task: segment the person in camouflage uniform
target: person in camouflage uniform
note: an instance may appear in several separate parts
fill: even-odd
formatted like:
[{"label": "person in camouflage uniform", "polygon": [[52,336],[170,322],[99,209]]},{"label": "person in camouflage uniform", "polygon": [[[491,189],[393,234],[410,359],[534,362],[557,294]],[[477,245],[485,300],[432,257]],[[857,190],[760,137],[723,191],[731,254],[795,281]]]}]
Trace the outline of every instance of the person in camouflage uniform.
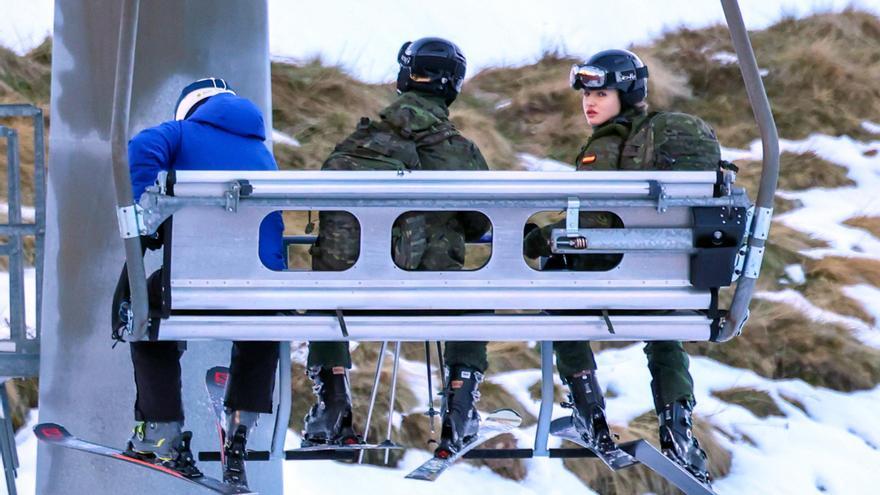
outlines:
[{"label": "person in camouflage uniform", "polygon": [[[607,50],[572,68],[571,83],[574,89],[584,91],[583,108],[593,132],[574,162],[578,170],[716,170],[720,159],[720,149],[713,130],[702,120],[686,114],[662,112],[648,113],[645,100],[647,95],[647,68],[635,54],[624,50]],[[688,370],[689,358],[680,341],[650,341],[644,347],[652,379],[651,385],[656,412],[659,416],[661,445],[665,454],[686,468],[700,480],[709,481],[706,455],[693,435],[691,415],[695,403],[693,380]],[[554,342],[558,370],[569,390],[569,404],[572,408],[574,423],[587,440],[600,447],[610,445],[611,438],[604,412],[604,400],[596,375],[596,364],[589,342],[569,342]],[[551,229],[564,227],[564,222],[530,229],[524,241],[524,254],[531,258],[546,257],[571,270],[590,271],[605,271],[613,269],[622,260],[623,254],[552,255],[549,242]],[[609,212],[580,212],[579,219],[581,228],[623,228],[620,218]]]},{"label": "person in camouflage uniform", "polygon": [[[487,163],[475,144],[461,135],[449,120],[449,106],[459,93],[464,76],[466,61],[459,48],[449,41],[437,38],[423,38],[403,45],[398,56],[400,67],[398,82],[399,97],[380,113],[379,123],[363,117],[354,133],[338,144],[322,166],[322,170],[488,170]],[[477,240],[491,228],[488,219],[477,212],[408,212],[396,221],[392,231],[392,258],[404,270],[446,271],[463,269],[465,258],[465,242]],[[359,441],[352,428],[351,403],[347,373],[351,366],[348,344],[344,342],[310,342],[308,368],[318,399],[305,418],[305,439],[307,443],[350,443]],[[486,342],[447,342],[445,352],[448,377],[440,448],[454,451],[477,430],[480,421],[473,404],[479,396],[478,387],[487,366]],[[357,262],[360,246],[360,225],[350,213],[326,211],[319,214],[320,229],[317,241],[311,249],[314,270],[345,270]]]}]

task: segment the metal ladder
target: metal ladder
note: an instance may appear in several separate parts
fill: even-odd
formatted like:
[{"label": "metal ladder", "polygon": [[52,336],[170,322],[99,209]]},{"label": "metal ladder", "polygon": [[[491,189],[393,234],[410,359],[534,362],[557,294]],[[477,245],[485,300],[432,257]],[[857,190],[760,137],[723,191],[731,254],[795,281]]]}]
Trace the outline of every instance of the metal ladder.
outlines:
[{"label": "metal ladder", "polygon": [[[44,123],[42,110],[30,104],[0,105],[0,118],[31,117],[34,133],[34,222],[24,222],[22,213],[20,149],[18,132],[13,128],[0,125],[0,138],[5,138],[7,148],[6,159],[8,183],[8,220],[0,226],[0,234],[8,239],[0,247],[0,256],[6,256],[9,261],[9,337],[0,340],[0,425],[0,452],[2,456],[7,490],[10,495],[16,494],[15,480],[19,464],[9,401],[5,386],[9,378],[39,376],[40,319],[45,223],[45,164]],[[30,335],[26,326],[24,270],[25,266],[24,237],[33,237],[35,241],[35,266],[36,290],[34,295],[36,306],[36,327]]]}]

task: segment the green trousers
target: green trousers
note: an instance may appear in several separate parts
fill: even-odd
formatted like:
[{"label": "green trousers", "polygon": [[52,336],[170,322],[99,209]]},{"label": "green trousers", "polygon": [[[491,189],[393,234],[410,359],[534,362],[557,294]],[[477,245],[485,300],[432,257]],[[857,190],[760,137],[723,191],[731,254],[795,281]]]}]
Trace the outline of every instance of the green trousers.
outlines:
[{"label": "green trousers", "polygon": [[[486,342],[445,342],[444,361],[449,367],[462,366],[473,368],[484,373],[488,365],[487,361]],[[309,342],[308,366],[319,366],[326,367],[343,366],[351,369],[351,359],[348,342]]]},{"label": "green trousers", "polygon": [[[694,402],[693,379],[689,372],[689,358],[681,343],[676,341],[649,341],[644,348],[652,378],[651,387],[655,408],[659,412],[667,404],[682,400]],[[557,358],[557,367],[561,377],[570,376],[586,369],[595,370],[597,366],[589,342],[581,341],[553,342]]]}]

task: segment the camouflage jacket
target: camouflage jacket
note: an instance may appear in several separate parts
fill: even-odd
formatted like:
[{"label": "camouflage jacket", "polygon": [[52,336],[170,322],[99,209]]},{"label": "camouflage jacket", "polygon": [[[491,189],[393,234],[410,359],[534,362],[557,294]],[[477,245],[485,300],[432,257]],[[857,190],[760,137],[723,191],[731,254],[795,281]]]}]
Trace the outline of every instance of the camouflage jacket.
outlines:
[{"label": "camouflage jacket", "polygon": [[[461,135],[449,120],[449,111],[442,97],[412,91],[401,94],[391,105],[381,111],[379,123],[363,117],[355,132],[339,143],[322,166],[323,170],[488,170],[487,163],[475,144]],[[427,213],[409,212],[395,222],[392,232],[392,255],[399,267],[409,270],[459,270],[464,265],[465,240],[476,240],[491,227],[481,214],[462,212],[439,212]],[[318,240],[311,250],[314,270],[344,270],[353,265],[360,252],[360,227],[353,216],[344,212],[320,212]]]},{"label": "camouflage jacket", "polygon": [[[610,121],[595,128],[587,142],[581,149],[575,161],[577,171],[592,170],[716,170],[720,159],[720,148],[712,128],[699,118],[686,114],[671,112],[657,112],[649,113],[631,108]],[[619,263],[622,254],[592,254],[588,255],[566,255],[566,264],[570,269],[598,271],[611,269]],[[546,226],[529,234],[524,242],[524,252],[528,257],[550,256],[550,230],[565,227],[564,221]],[[614,214],[602,212],[581,212],[579,218],[581,228],[623,228],[621,220]]]}]

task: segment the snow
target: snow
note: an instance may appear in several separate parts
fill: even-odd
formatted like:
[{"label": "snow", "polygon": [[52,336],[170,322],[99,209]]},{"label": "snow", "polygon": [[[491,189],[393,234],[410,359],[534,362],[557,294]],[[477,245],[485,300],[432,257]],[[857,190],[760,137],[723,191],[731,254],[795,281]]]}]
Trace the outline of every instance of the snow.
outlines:
[{"label": "snow", "polygon": [[[774,218],[790,227],[830,244],[830,248],[816,248],[803,251],[805,255],[816,258],[831,256],[880,259],[880,241],[865,230],[842,224],[848,219],[861,216],[880,216],[880,162],[880,155],[871,152],[880,148],[880,141],[861,142],[846,136],[835,137],[819,134],[814,134],[803,140],[792,140],[780,139],[780,152],[798,153],[812,152],[823,159],[847,169],[847,176],[857,184],[838,188],[812,188],[802,191],[777,191],[778,195],[784,198],[801,202],[803,206]],[[762,156],[761,142],[756,140],[751,145],[749,150],[722,149],[722,157],[728,159],[760,161]]]},{"label": "snow", "polygon": [[[854,335],[867,345],[880,349],[880,326],[872,326],[857,318],[838,314],[815,306],[800,293],[791,289],[787,289],[776,292],[759,292],[755,294],[756,298],[787,304],[801,312],[806,317],[821,323],[831,323],[838,324],[853,331]],[[866,306],[866,310],[873,314],[880,314],[880,298],[869,299],[873,294],[866,290],[862,289],[844,288],[844,293],[849,296],[860,301]]]},{"label": "snow", "polygon": [[[34,296],[36,289],[35,285],[36,281],[35,272],[34,268],[26,268],[24,272],[25,309],[26,327],[28,337],[35,336],[36,316],[36,302]],[[8,339],[10,335],[9,321],[10,317],[9,280],[9,272],[0,272],[0,339]]]},{"label": "snow", "polygon": [[299,141],[295,138],[276,129],[273,129],[272,134],[272,139],[275,143],[280,144],[286,145],[292,147],[300,147],[301,145]]},{"label": "snow", "polygon": [[806,283],[806,278],[803,266],[799,264],[793,264],[785,267],[784,272],[789,281],[796,285],[801,285]]},{"label": "snow", "polygon": [[864,121],[862,124],[862,128],[869,132],[873,133],[874,134],[880,134],[880,124],[868,121]]},{"label": "snow", "polygon": [[[35,212],[35,208],[31,206],[22,206],[21,211],[22,221],[27,222],[34,222],[36,214]],[[8,203],[4,202],[0,202],[0,215],[8,216],[9,212],[9,207]]]},{"label": "snow", "polygon": [[723,65],[727,65],[738,64],[738,58],[736,54],[731,52],[717,52],[712,55],[711,59],[716,61]]},{"label": "snow", "polygon": [[526,153],[519,153],[517,156],[521,165],[528,171],[542,171],[546,172],[567,171],[573,171],[576,169],[572,165],[549,158],[543,158]]}]

